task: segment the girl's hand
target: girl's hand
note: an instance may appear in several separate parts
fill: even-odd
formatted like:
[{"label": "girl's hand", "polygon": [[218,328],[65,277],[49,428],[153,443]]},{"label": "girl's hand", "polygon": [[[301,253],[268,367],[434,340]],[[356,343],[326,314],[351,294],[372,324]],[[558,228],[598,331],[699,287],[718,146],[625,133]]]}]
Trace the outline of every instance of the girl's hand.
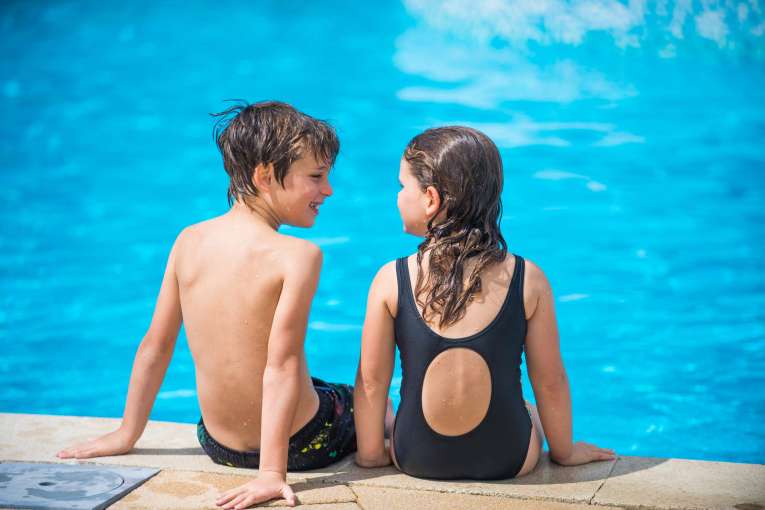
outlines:
[{"label": "girl's hand", "polygon": [[128,453],[134,445],[135,441],[131,439],[130,434],[120,429],[93,440],[87,441],[63,450],[57,453],[57,457],[63,459],[73,458],[78,459],[106,456],[122,455]]},{"label": "girl's hand", "polygon": [[381,467],[386,466],[391,464],[391,460],[390,455],[386,448],[379,456],[367,458],[362,456],[357,453],[355,455],[355,462],[358,466],[366,468],[370,468]]},{"label": "girl's hand", "polygon": [[289,506],[295,506],[296,502],[296,497],[290,486],[286,482],[283,474],[271,471],[260,471],[256,479],[246,484],[226,492],[219,497],[216,501],[216,505],[226,509],[240,509],[247,508],[253,505],[275,499],[284,498]]},{"label": "girl's hand", "polygon": [[573,448],[570,455],[564,459],[555,459],[551,457],[553,461],[561,465],[570,466],[580,465],[596,461],[614,460],[616,457],[614,450],[601,448],[595,445],[580,441],[573,444]]}]

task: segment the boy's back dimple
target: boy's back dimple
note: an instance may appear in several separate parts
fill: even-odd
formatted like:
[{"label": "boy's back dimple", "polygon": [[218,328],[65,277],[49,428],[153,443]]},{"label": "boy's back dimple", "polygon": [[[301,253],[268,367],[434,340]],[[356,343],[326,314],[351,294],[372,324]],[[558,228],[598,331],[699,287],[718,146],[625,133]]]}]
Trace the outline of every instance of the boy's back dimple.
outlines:
[{"label": "boy's back dimple", "polygon": [[[198,398],[205,424],[214,436],[229,447],[245,450],[259,447],[263,373],[267,359],[269,334],[280,294],[283,278],[279,257],[289,250],[290,238],[264,228],[258,229],[230,215],[225,215],[189,227],[180,235],[176,244],[176,274],[185,329],[196,370]],[[302,415],[299,403],[296,421]],[[311,384],[306,370],[306,385]]]}]

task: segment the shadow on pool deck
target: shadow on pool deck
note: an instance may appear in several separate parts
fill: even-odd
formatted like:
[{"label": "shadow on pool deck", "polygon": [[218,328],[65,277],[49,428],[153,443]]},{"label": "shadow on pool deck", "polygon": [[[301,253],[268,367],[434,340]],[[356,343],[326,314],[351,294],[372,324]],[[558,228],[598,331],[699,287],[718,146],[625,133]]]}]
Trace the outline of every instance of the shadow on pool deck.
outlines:
[{"label": "shadow on pool deck", "polygon": [[[569,509],[603,505],[632,508],[727,508],[739,510],[765,510],[765,465],[633,457],[620,457],[616,460],[573,467],[554,465],[545,454],[533,473],[519,479],[499,481],[442,481],[418,479],[403,474],[391,467],[372,469],[358,468],[349,457],[320,471],[289,473],[289,480],[304,505],[315,505],[314,510],[333,508],[341,509],[456,508]],[[155,467],[162,470],[158,475],[116,504],[111,508],[191,508],[210,507],[219,493],[251,480],[256,471],[215,465],[197,444],[195,425],[151,421],[135,450],[124,456],[89,459],[84,463],[130,466]],[[115,419],[12,414],[0,414],[0,461],[78,463],[55,458],[55,453],[63,448],[115,429],[120,421]]]},{"label": "shadow on pool deck", "polygon": [[142,456],[149,456],[154,455],[154,456],[177,455],[205,455],[205,454],[201,447],[189,447],[185,448],[135,448],[129,452],[131,455]]}]

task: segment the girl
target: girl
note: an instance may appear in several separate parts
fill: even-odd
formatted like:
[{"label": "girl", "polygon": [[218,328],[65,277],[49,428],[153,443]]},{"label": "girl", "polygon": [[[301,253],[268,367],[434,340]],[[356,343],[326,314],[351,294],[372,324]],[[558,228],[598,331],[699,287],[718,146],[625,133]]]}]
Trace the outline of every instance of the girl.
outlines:
[{"label": "girl", "polygon": [[[561,357],[551,287],[539,266],[509,253],[499,228],[503,174],[501,158],[494,143],[480,131],[465,127],[445,127],[423,131],[408,144],[400,164],[398,206],[406,232],[424,238],[417,253],[384,265],[376,275],[369,292],[354,400],[358,447],[356,462],[365,467],[388,465],[392,459],[398,469],[413,476],[438,479],[503,479],[526,475],[536,466],[546,433],[552,461],[566,466],[616,458],[613,451],[582,442],[573,443],[570,392]],[[384,445],[386,402],[393,369],[396,344],[400,350],[402,371],[401,401],[393,429],[389,452]],[[521,354],[525,347],[529,375],[540,410],[523,399],[520,377]]]}]

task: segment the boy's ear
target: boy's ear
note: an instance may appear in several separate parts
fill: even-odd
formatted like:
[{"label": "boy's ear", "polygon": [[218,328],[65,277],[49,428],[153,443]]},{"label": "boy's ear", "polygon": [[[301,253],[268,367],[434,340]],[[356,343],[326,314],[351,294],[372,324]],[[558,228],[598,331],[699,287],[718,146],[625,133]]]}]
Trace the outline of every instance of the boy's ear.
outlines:
[{"label": "boy's ear", "polygon": [[274,169],[272,163],[265,165],[263,163],[259,163],[255,168],[252,179],[256,189],[266,191],[271,187],[274,180]]},{"label": "boy's ear", "polygon": [[424,194],[425,212],[428,218],[433,217],[441,207],[442,200],[438,191],[434,186],[428,186],[426,189]]}]

